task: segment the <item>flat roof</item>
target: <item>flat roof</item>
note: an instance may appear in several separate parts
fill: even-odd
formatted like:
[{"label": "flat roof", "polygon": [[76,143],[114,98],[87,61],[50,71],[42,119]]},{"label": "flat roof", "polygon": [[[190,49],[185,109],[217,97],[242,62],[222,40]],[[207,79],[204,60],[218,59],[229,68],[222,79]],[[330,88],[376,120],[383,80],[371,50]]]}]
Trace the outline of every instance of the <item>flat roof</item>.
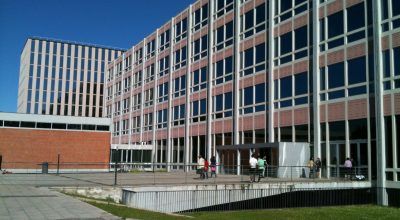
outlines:
[{"label": "flat roof", "polygon": [[84,124],[101,125],[110,126],[111,122],[111,118],[89,117],[67,116],[51,115],[29,114],[22,113],[18,113],[0,112],[0,120],[11,121],[20,121],[33,122],[54,123],[77,124]]}]

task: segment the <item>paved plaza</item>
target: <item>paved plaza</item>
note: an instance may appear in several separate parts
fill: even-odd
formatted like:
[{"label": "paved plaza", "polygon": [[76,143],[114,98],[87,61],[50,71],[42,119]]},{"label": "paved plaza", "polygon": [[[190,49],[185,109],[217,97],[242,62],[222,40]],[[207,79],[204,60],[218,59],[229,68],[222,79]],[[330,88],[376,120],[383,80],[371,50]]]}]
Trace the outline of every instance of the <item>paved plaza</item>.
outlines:
[{"label": "paved plaza", "polygon": [[[73,174],[0,174],[0,219],[102,219],[118,219],[118,218],[86,203],[74,198],[65,195],[54,190],[54,188],[63,187],[88,187],[92,186],[109,187],[114,186],[115,177],[114,173],[78,173]],[[232,184],[249,183],[249,178],[245,175],[241,176],[233,175],[219,175],[217,178],[201,179],[195,173],[175,172],[166,173],[166,172],[146,172],[142,173],[117,173],[117,187],[160,185],[176,185],[221,184]],[[265,178],[260,181],[264,183],[268,182],[275,183],[291,181],[290,179]],[[316,181],[321,182],[328,182],[328,180],[302,179],[293,179],[294,182],[312,182]]]}]

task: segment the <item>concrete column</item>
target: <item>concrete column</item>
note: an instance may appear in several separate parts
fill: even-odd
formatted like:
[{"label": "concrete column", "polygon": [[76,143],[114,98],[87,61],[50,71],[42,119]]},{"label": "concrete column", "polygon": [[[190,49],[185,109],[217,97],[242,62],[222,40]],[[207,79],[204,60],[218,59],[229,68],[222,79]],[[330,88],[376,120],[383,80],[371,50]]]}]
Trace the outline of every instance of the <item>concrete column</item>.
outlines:
[{"label": "concrete column", "polygon": [[[168,94],[169,92],[168,105],[168,110],[167,115],[168,113],[167,120],[167,136],[166,145],[165,147],[162,143],[161,153],[162,152],[162,148],[165,148],[166,152],[166,160],[167,166],[170,161],[171,145],[171,133],[172,113],[172,95],[173,91],[172,87],[173,81],[172,82],[173,62],[173,55],[174,39],[174,25],[175,19],[173,18],[171,19],[170,38],[170,43],[169,66],[170,70],[169,77],[169,85],[168,90],[169,88]],[[170,170],[168,166],[167,167],[167,171],[169,172]]]},{"label": "concrete column", "polygon": [[274,43],[274,15],[275,1],[270,1],[265,2],[269,4],[268,23],[269,30],[268,33],[268,49],[269,47],[268,56],[268,88],[269,92],[268,101],[268,116],[269,120],[268,125],[268,142],[272,143],[275,141],[274,138],[274,83],[274,77],[273,73],[274,67],[274,50],[275,52]]},{"label": "concrete column", "polygon": [[312,65],[313,69],[312,71],[313,83],[313,123],[314,145],[314,152],[309,152],[314,154],[315,156],[321,158],[321,139],[320,116],[320,96],[319,98],[320,90],[320,81],[319,58],[319,48],[320,38],[319,13],[319,1],[313,1],[312,19],[313,23],[313,61]]},{"label": "concrete column", "polygon": [[[192,48],[192,9],[193,5],[191,4],[189,7],[189,9],[187,21],[188,22],[187,29],[187,60],[186,77],[186,81],[185,114],[185,146],[189,146],[190,142],[190,129],[189,125],[191,124],[190,121],[190,109],[191,111],[190,102],[190,86],[191,78]],[[189,163],[190,163],[189,158],[189,152],[188,147],[185,147],[184,150],[185,159],[184,163],[185,165]],[[188,166],[185,166],[185,170],[188,171]],[[179,156],[179,150],[178,152],[178,158]],[[205,154],[204,156],[206,158],[207,158]]]},{"label": "concrete column", "polygon": [[381,1],[372,1],[373,15],[373,31],[374,53],[374,72],[375,102],[376,131],[376,139],[377,173],[377,204],[387,206],[388,204],[388,197],[386,189],[385,171],[386,165],[384,123],[383,98],[383,80],[382,67],[383,69],[382,60],[382,51],[381,38],[382,34],[381,25]]},{"label": "concrete column", "polygon": [[212,58],[213,56],[214,34],[213,27],[214,29],[214,14],[213,16],[214,8],[214,2],[216,1],[209,1],[209,10],[208,8],[209,13],[208,36],[208,64],[207,87],[207,140],[208,152],[207,159],[210,160],[211,156],[215,154],[216,150],[214,145],[214,149],[213,150],[211,146],[215,143],[212,143],[212,138],[211,138],[213,134],[212,129],[212,117],[213,103],[212,92],[213,84],[212,86],[213,76],[213,62]]},{"label": "concrete column", "polygon": [[[234,3],[234,58],[234,62],[233,85],[233,91],[232,95],[233,99],[233,137],[233,141],[234,145],[238,145],[239,143],[239,87],[239,80],[240,58],[239,53],[240,55],[240,39],[239,35],[240,25],[240,0],[236,0]],[[238,158],[237,175],[240,175],[240,152],[238,149]]]}]

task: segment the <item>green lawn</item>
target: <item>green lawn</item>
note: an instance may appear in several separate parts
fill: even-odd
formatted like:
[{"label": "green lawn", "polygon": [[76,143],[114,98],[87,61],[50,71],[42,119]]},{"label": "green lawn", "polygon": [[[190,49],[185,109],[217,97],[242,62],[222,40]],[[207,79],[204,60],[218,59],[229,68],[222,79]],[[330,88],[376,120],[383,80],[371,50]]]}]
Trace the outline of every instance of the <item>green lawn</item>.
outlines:
[{"label": "green lawn", "polygon": [[109,204],[104,204],[93,202],[89,202],[89,203],[114,215],[125,218],[131,218],[147,220],[154,219],[166,220],[171,219],[189,219],[232,220],[241,219],[245,220],[268,219],[304,219],[308,220],[321,219],[325,220],[332,219],[347,219],[351,220],[360,219],[400,219],[400,208],[392,208],[369,205],[359,206],[350,206],[314,208],[297,208],[262,210],[247,211],[213,212],[184,213],[188,217],[182,216],[177,216],[154,212],[146,211]]}]

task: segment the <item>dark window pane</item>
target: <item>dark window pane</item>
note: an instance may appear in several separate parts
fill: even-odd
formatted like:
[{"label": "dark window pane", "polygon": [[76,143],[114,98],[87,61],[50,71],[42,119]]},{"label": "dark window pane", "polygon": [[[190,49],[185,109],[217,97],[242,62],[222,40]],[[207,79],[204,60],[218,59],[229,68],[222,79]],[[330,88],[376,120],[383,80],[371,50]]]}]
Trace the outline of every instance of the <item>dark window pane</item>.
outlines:
[{"label": "dark window pane", "polygon": [[339,140],[344,141],[345,139],[345,122],[343,121],[339,121],[337,122],[330,122],[329,124],[329,128],[330,140],[332,141]]},{"label": "dark window pane", "polygon": [[281,36],[281,40],[280,44],[281,48],[281,55],[285,54],[292,51],[292,32],[288,32],[290,33],[287,33]]},{"label": "dark window pane", "polygon": [[35,124],[36,126],[35,122],[26,122],[22,121],[20,127],[35,128]]},{"label": "dark window pane", "polygon": [[365,4],[361,3],[347,9],[347,24],[348,32],[362,27],[365,26],[364,9],[364,5]]},{"label": "dark window pane", "polygon": [[66,129],[66,124],[57,123],[53,123],[52,126],[53,129]]},{"label": "dark window pane", "polygon": [[232,92],[227,92],[229,93],[225,93],[225,109],[232,109]]},{"label": "dark window pane", "polygon": [[244,105],[249,105],[253,104],[253,87],[251,86],[252,87],[248,87],[244,89],[244,95],[243,93],[244,99]]},{"label": "dark window pane", "polygon": [[296,125],[295,128],[295,141],[298,142],[308,142],[308,126],[306,125]]},{"label": "dark window pane", "polygon": [[193,104],[193,108],[192,112],[193,116],[197,116],[198,115],[198,111],[199,103],[198,101],[194,101]]},{"label": "dark window pane", "polygon": [[225,72],[228,73],[232,73],[233,71],[233,69],[232,56],[225,59]]},{"label": "dark window pane", "polygon": [[73,130],[81,130],[81,125],[79,124],[68,124],[67,128]]},{"label": "dark window pane", "polygon": [[343,63],[339,63],[335,64],[328,66],[328,88],[330,89],[344,86],[344,67]]},{"label": "dark window pane", "polygon": [[360,139],[367,139],[368,137],[368,132],[367,134],[368,129],[367,124],[367,119],[359,119],[357,120],[349,120],[349,132],[350,138],[351,140]]},{"label": "dark window pane", "polygon": [[95,130],[95,125],[88,125],[84,124],[82,127],[82,130]]},{"label": "dark window pane", "polygon": [[4,126],[7,127],[19,127],[19,123],[21,122],[18,121],[4,121]]},{"label": "dark window pane", "polygon": [[294,141],[292,139],[292,128],[291,126],[289,127],[282,127],[280,128],[281,136],[281,142],[290,142]]},{"label": "dark window pane", "polygon": [[393,150],[392,135],[393,130],[392,129],[392,125],[391,116],[385,116],[384,119],[385,129],[384,127],[385,139],[386,158],[386,167],[389,168],[393,168]]},{"label": "dark window pane", "polygon": [[256,63],[264,62],[265,60],[265,44],[263,43],[256,46]]},{"label": "dark window pane", "polygon": [[305,26],[300,28],[299,28],[295,30],[295,49],[297,50],[307,46],[307,26]]},{"label": "dark window pane", "polygon": [[295,96],[307,93],[308,84],[307,79],[307,72],[303,72],[305,73],[296,74],[295,77]]},{"label": "dark window pane", "polygon": [[383,63],[382,61],[383,69],[383,76],[386,77],[390,77],[390,59],[389,52],[391,51],[387,50],[384,50],[386,51],[383,51],[382,57]]},{"label": "dark window pane", "polygon": [[253,48],[250,48],[246,50],[244,56],[245,54],[244,67],[248,67],[253,65]]},{"label": "dark window pane", "polygon": [[257,24],[261,23],[265,21],[265,4],[263,4],[259,6],[256,9],[256,24]]},{"label": "dark window pane", "polygon": [[280,79],[280,98],[284,98],[292,96],[292,78],[293,77],[289,76]]},{"label": "dark window pane", "polygon": [[392,0],[392,17],[399,15],[400,15],[400,1],[398,0]]},{"label": "dark window pane", "polygon": [[343,11],[339,11],[341,12],[338,12],[329,16],[328,17],[328,37],[330,38],[343,34],[344,30],[343,25]]},{"label": "dark window pane", "polygon": [[[281,10],[280,11],[281,13],[291,8],[292,8],[292,0],[280,0],[281,7],[280,8]],[[275,7],[277,7],[276,5]]]},{"label": "dark window pane", "polygon": [[348,61],[348,82],[349,84],[353,84],[363,82],[367,81],[366,80],[366,61],[365,57],[358,57],[360,58],[353,59]]},{"label": "dark window pane", "polygon": [[206,99],[202,99],[201,101],[200,99],[200,114],[206,114]]},{"label": "dark window pane", "polygon": [[38,122],[37,124],[37,128],[46,128],[50,129],[51,127],[51,123],[42,123]]},{"label": "dark window pane", "polygon": [[248,29],[253,27],[254,25],[254,20],[253,22],[254,18],[253,20],[254,13],[253,10],[250,11],[245,14],[245,29]]},{"label": "dark window pane", "polygon": [[255,103],[260,103],[265,102],[265,84],[263,83],[261,84],[259,84],[255,86]]},{"label": "dark window pane", "polygon": [[215,111],[220,111],[222,110],[223,102],[223,95],[217,95],[215,98]]},{"label": "dark window pane", "polygon": [[226,38],[224,39],[228,39],[232,37],[233,35],[233,23],[232,21],[227,24],[226,25],[226,31],[225,29],[226,33]]},{"label": "dark window pane", "polygon": [[[395,75],[400,75],[400,47],[398,47],[393,49],[393,53],[394,59],[393,57],[394,63],[394,75],[397,76]],[[400,162],[400,157],[399,160]],[[398,2],[400,2],[399,0]]]}]

